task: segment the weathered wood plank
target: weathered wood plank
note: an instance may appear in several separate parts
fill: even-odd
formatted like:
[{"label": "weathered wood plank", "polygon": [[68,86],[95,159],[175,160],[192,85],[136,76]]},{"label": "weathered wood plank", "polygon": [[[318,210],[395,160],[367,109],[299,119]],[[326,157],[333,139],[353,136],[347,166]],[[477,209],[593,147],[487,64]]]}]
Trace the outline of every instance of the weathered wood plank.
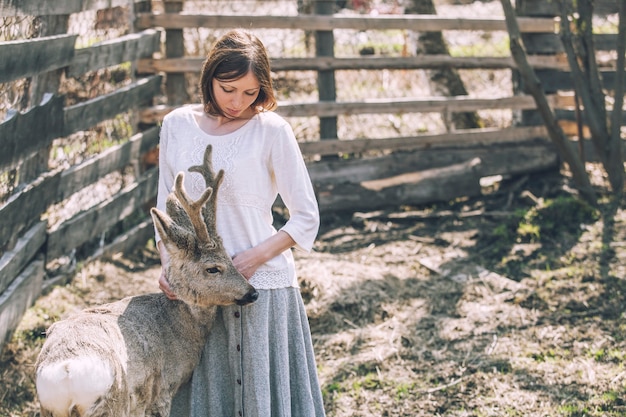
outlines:
[{"label": "weathered wood plank", "polygon": [[[47,96],[59,92],[63,76],[64,68],[55,70],[39,74],[27,80],[29,101],[33,106],[39,103]],[[26,159],[21,165],[19,171],[20,183],[26,183],[31,182],[48,169],[51,147],[42,147],[34,157]],[[68,34],[69,24],[69,15],[61,15],[59,16],[38,16],[35,21],[38,28],[36,31],[39,38],[44,37],[63,35]]]},{"label": "weathered wood plank", "polygon": [[[567,71],[563,71],[547,69],[537,69],[535,72],[544,90],[548,94],[552,94],[558,91],[567,90],[573,90],[573,84],[571,74]],[[610,70],[600,69],[600,77],[604,88],[612,91],[615,81],[615,70]]]},{"label": "weathered wood plank", "polygon": [[594,46],[596,51],[615,51],[616,49],[618,34],[598,34],[593,36]]},{"label": "weathered wood plank", "polygon": [[138,182],[131,185],[109,199],[81,213],[62,223],[49,232],[47,248],[48,261],[56,259],[69,253],[83,244],[98,238],[112,226],[135,211],[146,203],[151,201],[156,196],[157,186],[157,169],[155,168],[147,172]]},{"label": "weathered wood plank", "polygon": [[[336,101],[336,89],[335,70],[326,69],[317,72],[316,83],[319,101],[330,102]],[[335,41],[333,30],[319,30],[314,32],[315,57],[334,57]],[[338,120],[336,116],[323,116],[318,116],[319,122],[319,132],[321,138],[338,138]],[[333,15],[334,2],[316,1],[313,3],[315,15]]]},{"label": "weathered wood plank", "polygon": [[[402,57],[368,56],[351,58],[318,57],[312,58],[271,58],[272,70],[277,71],[304,70],[323,70],[327,69],[340,70],[365,70],[398,69],[408,70],[415,69],[435,69],[443,67],[461,69],[508,69],[517,67],[511,57],[454,57],[447,55],[418,55],[420,56]],[[529,61],[535,68],[567,69],[567,63],[564,58],[557,56],[543,56],[535,55],[529,57]],[[189,66],[199,63],[192,57]]]},{"label": "weathered wood plank", "polygon": [[[544,125],[517,127],[502,129],[491,128],[462,130],[438,134],[422,135],[407,137],[401,137],[370,139],[334,139],[319,141],[300,142],[300,148],[305,156],[320,155],[331,155],[357,153],[364,153],[377,150],[396,150],[427,149],[439,146],[489,144],[525,141],[539,137],[544,139],[547,135]],[[155,122],[162,119],[164,115],[174,109],[166,106],[161,106],[146,110],[142,115],[142,122]]]},{"label": "weathered wood plank", "polygon": [[60,96],[45,98],[41,105],[35,107],[25,113],[15,113],[7,120],[0,124],[0,170],[17,167],[20,162],[34,155],[43,148],[47,147],[53,139],[60,136],[63,130],[63,110],[64,98]]},{"label": "weathered wood plank", "polygon": [[[575,110],[568,110],[556,109],[555,114],[558,124],[564,132],[566,136],[573,137],[579,137],[578,122]],[[538,112],[526,112],[524,119],[525,123],[529,126],[533,125],[538,126],[543,126],[544,122],[543,119]],[[591,134],[587,122],[586,114],[582,112],[581,120],[582,134],[583,138],[590,138]],[[626,114],[623,113],[621,119],[621,125],[626,127]],[[622,141],[622,151],[626,157],[626,141]],[[590,161],[589,156],[587,156],[585,160]],[[608,117],[613,112],[607,112]],[[592,157],[596,160],[597,154]]]},{"label": "weathered wood plank", "polygon": [[504,143],[517,143],[539,138],[545,138],[547,134],[544,126],[531,126],[527,127],[499,129],[493,128],[458,130],[459,131],[436,134],[420,135],[408,137],[401,137],[374,139],[332,140],[301,142],[300,147],[303,154],[307,156],[320,155],[355,154],[381,150],[410,150],[419,149],[424,150],[439,147],[458,146],[493,145]]},{"label": "weathered wood plank", "polygon": [[67,70],[67,75],[71,77],[76,77],[90,71],[115,65],[130,61],[134,61],[140,58],[148,58],[160,50],[160,42],[161,32],[153,29],[149,29],[142,32],[126,35],[116,39],[99,43],[86,48],[78,49],[75,54],[75,58]]},{"label": "weathered wood plank", "polygon": [[141,123],[148,124],[156,124],[162,122],[164,116],[174,110],[178,106],[160,105],[149,107],[142,110],[139,115],[139,119]]},{"label": "weathered wood plank", "polygon": [[[142,222],[123,234],[118,236],[113,242],[98,249],[86,259],[82,261],[86,263],[102,258],[109,258],[119,253],[129,253],[137,248],[145,245],[150,239],[154,237],[154,227],[151,219]],[[43,291],[44,293],[54,286],[68,281],[76,271],[76,267],[71,267],[60,271],[51,271],[57,275],[46,278],[43,283]],[[50,273],[49,269],[47,272]]]},{"label": "weathered wood plank", "polygon": [[369,181],[403,174],[408,172],[423,171],[458,164],[476,157],[481,159],[481,175],[485,176],[498,175],[516,175],[531,172],[539,172],[558,167],[558,157],[550,142],[543,140],[530,141],[519,143],[509,143],[466,146],[451,146],[428,149],[427,151],[419,150],[391,153],[385,156],[348,159],[324,159],[306,164],[312,180],[316,186],[324,186],[344,183]]},{"label": "weathered wood plank", "polygon": [[[557,119],[561,120],[576,121],[577,119],[575,110],[556,109],[555,112]],[[581,116],[581,121],[585,126],[588,121],[588,117],[583,109]],[[623,112],[621,116],[621,125],[624,126],[626,125],[626,113]],[[544,122],[541,118],[533,119],[532,117],[527,120],[531,121],[535,120],[537,122],[534,124],[540,124]],[[607,117],[611,117],[612,111],[607,111]]]},{"label": "weathered wood plank", "polygon": [[12,249],[15,245],[19,236],[40,221],[42,214],[47,210],[49,203],[55,199],[61,175],[61,169],[55,170],[57,171],[45,173],[36,180],[29,184],[21,191],[11,196],[7,202],[0,209],[0,251],[8,250]]},{"label": "weathered wood plank", "polygon": [[148,130],[131,137],[128,142],[112,147],[78,165],[72,167],[64,171],[61,176],[59,185],[59,189],[54,203],[62,201],[81,189],[96,182],[103,177],[111,173],[122,169],[131,163],[139,161],[142,155],[158,145],[159,137],[159,127],[153,127]]},{"label": "weathered wood plank", "polygon": [[[322,102],[300,103],[281,102],[276,112],[285,117],[308,117],[365,114],[393,113],[452,112],[475,111],[485,109],[508,109],[523,110],[537,108],[533,99],[530,95],[520,95],[491,99],[472,98],[466,96],[444,97],[431,97],[426,99],[404,98],[363,100],[358,102]],[[141,122],[149,124],[158,123],[168,113],[176,107],[160,105],[145,109],[140,116]],[[555,106],[557,98],[551,94],[548,98],[551,105]]]},{"label": "weathered wood plank", "polygon": [[[361,15],[357,16],[333,15],[329,16],[317,15],[299,15],[295,16],[223,15],[165,13],[139,13],[137,17],[137,27],[141,29],[156,27],[162,27],[166,29],[182,29],[198,27],[223,28],[244,27],[252,29],[261,28],[315,30],[349,29],[356,30],[378,30],[401,29],[425,31],[465,30],[506,31],[506,25],[503,18],[484,19],[460,18],[448,18],[430,15],[382,15],[374,17]],[[551,18],[518,18],[521,32],[555,32],[555,20]]]},{"label": "weathered wood plank", "polygon": [[522,34],[523,43],[529,57],[536,54],[549,56],[556,54],[564,54],[564,49],[562,43],[558,35],[553,33],[542,33],[538,34]]},{"label": "weathered wood plank", "polygon": [[[320,57],[310,58],[271,58],[271,66],[273,71],[301,71],[312,70],[316,71],[335,70],[366,70],[399,69],[407,70],[420,69],[433,69],[443,67],[461,69],[508,69],[517,67],[511,57],[452,57],[448,55],[421,55],[410,57],[394,57],[372,56],[353,58]],[[155,73],[164,72],[169,73],[200,72],[204,57],[185,57],[183,58],[159,59],[142,59],[138,61],[138,73]],[[529,62],[536,68],[544,68],[564,70],[568,68],[566,60],[558,56],[545,56],[535,55],[529,57]]]},{"label": "weathered wood plank", "polygon": [[0,42],[0,83],[9,82],[18,79],[31,77],[38,74],[62,68],[70,64],[74,56],[74,46],[77,35],[58,35],[46,37],[15,41]]},{"label": "weathered wood plank", "polygon": [[138,248],[145,246],[148,241],[155,236],[155,231],[152,220],[148,219],[137,225],[127,232],[119,236],[112,242],[103,248],[101,252],[95,255],[99,257],[111,257],[116,254],[121,253],[129,253]]},{"label": "weathered wood plank", "polygon": [[523,175],[531,173],[553,170],[558,170],[559,164],[559,157],[551,142],[542,139],[523,143],[500,144],[485,146],[477,146],[473,148],[444,148],[434,149],[425,157],[429,159],[442,161],[453,156],[452,161],[456,162],[464,160],[469,154],[481,159],[481,176],[492,176],[496,175],[509,176]]},{"label": "weathered wood plank", "polygon": [[[130,0],[75,0],[53,1],[31,0],[0,0],[0,16],[32,16],[55,15],[67,15],[89,10],[97,10],[122,6],[128,6]],[[140,0],[133,0],[137,2]]]},{"label": "weathered wood plank", "polygon": [[104,95],[88,101],[65,108],[65,128],[64,135],[69,135],[78,131],[85,130],[128,110],[137,108],[150,103],[154,96],[160,94],[162,76],[152,76],[139,80],[134,83],[109,94]]},{"label": "weathered wood plank", "polygon": [[[517,13],[520,15],[529,16],[539,16],[543,17],[548,16],[557,16],[560,12],[560,2],[555,1],[537,0],[524,0],[522,1],[516,2]],[[599,14],[607,14],[611,13],[616,14],[617,12],[619,1],[613,0],[594,0],[594,11]]]},{"label": "weathered wood plank", "polygon": [[46,239],[46,234],[47,222],[43,221],[36,224],[25,233],[17,242],[16,246],[10,251],[4,253],[0,260],[0,294],[2,294],[10,284],[19,274],[24,268],[35,256],[44,244]]},{"label": "weathered wood plank", "polygon": [[32,306],[41,293],[44,273],[44,263],[42,259],[38,259],[28,265],[25,269],[0,296],[0,352],[4,345],[10,338],[19,324],[24,314],[28,308]]},{"label": "weathered wood plank", "polygon": [[419,172],[412,172],[392,177],[357,183],[348,183],[336,184],[328,188],[318,187],[316,191],[318,196],[320,211],[355,211],[374,210],[386,207],[404,204],[421,204],[442,201],[446,201],[463,196],[477,196],[481,194],[480,179],[480,158],[473,158],[472,160],[458,164]]},{"label": "weathered wood plank", "polygon": [[[190,102],[190,97],[187,91],[187,81],[184,74],[176,73],[166,76],[166,81],[165,90],[167,98],[167,102],[172,105],[180,105]],[[166,28],[165,56],[168,58],[179,58],[185,56],[185,37],[183,28],[178,29]],[[164,11],[169,14],[180,14],[183,10],[183,2],[166,2],[164,5]]]},{"label": "weathered wood plank", "polygon": [[356,102],[321,102],[290,104],[281,103],[276,111],[284,117],[301,117],[342,115],[394,113],[423,113],[466,112],[487,109],[507,109],[520,110],[537,108],[533,99],[530,95],[521,95],[498,98],[474,98],[467,96],[441,97],[430,97],[425,99],[401,98],[366,99]]}]

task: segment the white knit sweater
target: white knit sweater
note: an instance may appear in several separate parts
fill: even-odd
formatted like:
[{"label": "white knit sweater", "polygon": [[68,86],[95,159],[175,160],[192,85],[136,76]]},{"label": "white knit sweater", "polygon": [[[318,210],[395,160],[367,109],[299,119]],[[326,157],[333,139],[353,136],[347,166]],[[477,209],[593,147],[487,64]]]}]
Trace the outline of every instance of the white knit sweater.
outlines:
[{"label": "white knit sweater", "polygon": [[[281,229],[293,238],[298,248],[307,251],[311,250],[319,228],[319,216],[318,207],[311,182],[292,128],[283,118],[272,112],[261,112],[234,132],[222,135],[209,135],[199,127],[190,106],[183,106],[165,116],[161,129],[160,138],[159,177],[157,207],[165,212],[165,201],[173,186],[175,176],[182,170],[185,174],[185,189],[196,200],[205,189],[204,179],[200,174],[189,172],[188,168],[202,163],[207,144],[213,145],[213,164],[216,171],[224,168],[225,174],[218,194],[217,229],[228,253],[232,256],[260,243],[277,231],[273,226],[272,207],[279,193],[289,212],[289,220]],[[257,289],[272,289],[298,286],[292,253],[289,249],[260,267],[249,282]]]}]

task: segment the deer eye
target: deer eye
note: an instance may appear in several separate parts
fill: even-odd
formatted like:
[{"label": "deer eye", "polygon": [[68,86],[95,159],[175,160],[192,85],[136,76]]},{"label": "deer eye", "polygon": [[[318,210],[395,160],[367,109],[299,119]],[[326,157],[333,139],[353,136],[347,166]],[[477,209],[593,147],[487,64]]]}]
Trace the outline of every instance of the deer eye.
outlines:
[{"label": "deer eye", "polygon": [[206,269],[206,272],[210,274],[216,274],[220,272],[220,271],[219,267],[215,266],[214,266]]}]

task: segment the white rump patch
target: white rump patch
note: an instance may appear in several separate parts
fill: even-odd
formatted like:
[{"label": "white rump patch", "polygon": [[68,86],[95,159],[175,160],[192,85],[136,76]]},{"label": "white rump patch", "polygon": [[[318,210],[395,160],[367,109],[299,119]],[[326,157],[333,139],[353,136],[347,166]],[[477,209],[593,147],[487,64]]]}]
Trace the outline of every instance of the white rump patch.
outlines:
[{"label": "white rump patch", "polygon": [[52,364],[46,364],[38,370],[36,378],[36,388],[41,405],[55,414],[62,415],[69,415],[69,410],[77,405],[84,410],[88,409],[97,399],[105,394],[112,385],[114,379],[113,372],[109,365],[99,357],[91,356],[85,356],[66,360]]}]

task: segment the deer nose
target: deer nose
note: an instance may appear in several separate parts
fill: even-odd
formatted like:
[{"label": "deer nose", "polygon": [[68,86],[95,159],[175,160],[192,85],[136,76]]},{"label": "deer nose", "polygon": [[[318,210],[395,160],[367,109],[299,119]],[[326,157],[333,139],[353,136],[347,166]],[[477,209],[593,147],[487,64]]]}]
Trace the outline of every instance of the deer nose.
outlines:
[{"label": "deer nose", "polygon": [[236,300],[236,304],[241,306],[249,304],[257,300],[259,295],[257,291],[253,289],[252,289],[241,298]]}]

